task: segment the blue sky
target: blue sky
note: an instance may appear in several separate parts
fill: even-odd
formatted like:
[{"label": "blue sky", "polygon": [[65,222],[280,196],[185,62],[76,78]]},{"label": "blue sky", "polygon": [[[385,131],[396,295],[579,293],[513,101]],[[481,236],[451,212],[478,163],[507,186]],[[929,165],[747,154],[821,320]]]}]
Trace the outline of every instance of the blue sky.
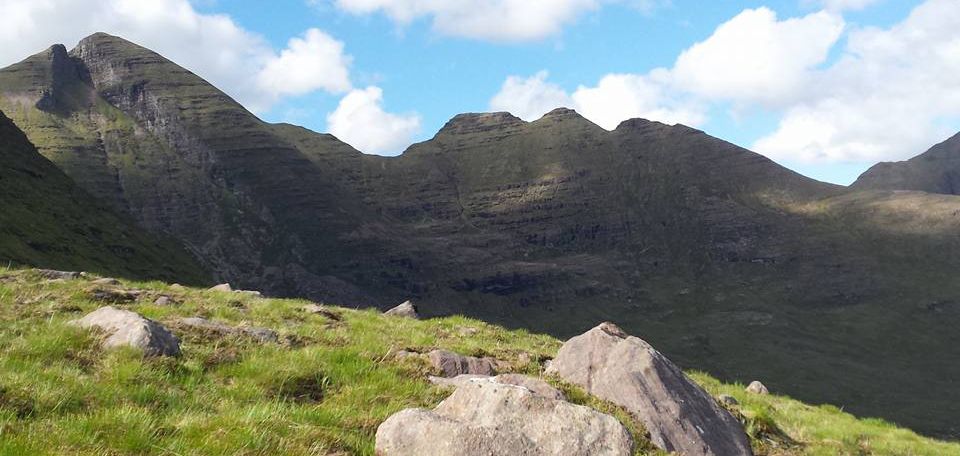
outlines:
[{"label": "blue sky", "polygon": [[[331,131],[365,152],[396,154],[412,142],[428,139],[455,113],[506,109],[530,121],[555,105],[569,105],[607,129],[632,115],[690,124],[713,135],[760,152],[793,169],[817,179],[847,184],[875,161],[907,159],[960,129],[960,83],[954,70],[960,66],[960,4],[955,0],[795,0],[698,2],[682,0],[296,0],[269,2],[254,0],[159,0],[154,11],[129,11],[130,0],[103,0],[96,17],[78,21],[75,14],[56,24],[58,14],[84,2],[60,0],[57,11],[45,11],[26,0],[2,0],[23,9],[39,29],[57,28],[63,32],[42,32],[42,38],[67,43],[98,30],[119,34],[160,52],[212,81],[268,121],[296,123],[318,131]],[[26,40],[34,49],[0,51],[0,63],[7,64],[48,46]],[[180,42],[166,36],[182,28]],[[273,66],[272,78],[261,74]]]}]

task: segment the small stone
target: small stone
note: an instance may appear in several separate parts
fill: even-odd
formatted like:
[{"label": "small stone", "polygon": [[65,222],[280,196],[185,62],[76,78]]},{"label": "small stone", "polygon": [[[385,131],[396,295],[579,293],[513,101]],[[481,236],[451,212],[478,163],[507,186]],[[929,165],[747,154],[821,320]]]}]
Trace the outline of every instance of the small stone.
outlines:
[{"label": "small stone", "polygon": [[737,399],[730,395],[722,394],[717,397],[718,401],[722,404],[730,407],[740,405]]},{"label": "small stone", "polygon": [[420,319],[416,305],[411,301],[409,300],[385,312],[385,315],[389,316],[409,318]]},{"label": "small stone", "polygon": [[302,309],[304,312],[316,315],[320,315],[334,321],[341,321],[343,317],[340,313],[333,310],[325,306],[316,304],[306,304]]},{"label": "small stone", "polygon": [[746,391],[755,394],[764,395],[769,394],[769,391],[764,384],[759,381],[753,381],[747,386]]},{"label": "small stone", "polygon": [[159,296],[154,302],[155,305],[162,306],[167,306],[172,304],[172,301],[170,297],[166,296]]}]

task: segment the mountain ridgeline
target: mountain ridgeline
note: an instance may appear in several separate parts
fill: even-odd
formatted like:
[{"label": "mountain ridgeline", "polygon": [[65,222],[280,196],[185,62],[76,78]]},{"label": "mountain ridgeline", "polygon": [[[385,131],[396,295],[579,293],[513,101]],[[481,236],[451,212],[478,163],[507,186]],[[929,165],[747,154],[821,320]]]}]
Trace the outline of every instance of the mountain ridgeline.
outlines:
[{"label": "mountain ridgeline", "polygon": [[116,37],[96,33],[70,51],[59,45],[0,71],[0,105],[43,154],[92,195],[152,233],[179,239],[218,279],[277,296],[297,296],[344,305],[388,307],[412,297],[426,315],[461,314],[567,337],[607,319],[655,344],[683,366],[706,370],[728,381],[761,378],[774,389],[809,401],[834,403],[860,415],[880,416],[933,435],[959,437],[960,393],[951,379],[960,377],[960,348],[960,284],[952,275],[960,265],[960,200],[948,195],[843,188],[807,179],[761,156],[688,127],[633,119],[608,132],[570,110],[558,109],[531,123],[503,113],[454,116],[431,140],[413,146],[399,157],[366,156],[333,137],[290,125],[264,123],[209,83],[153,52]]}]

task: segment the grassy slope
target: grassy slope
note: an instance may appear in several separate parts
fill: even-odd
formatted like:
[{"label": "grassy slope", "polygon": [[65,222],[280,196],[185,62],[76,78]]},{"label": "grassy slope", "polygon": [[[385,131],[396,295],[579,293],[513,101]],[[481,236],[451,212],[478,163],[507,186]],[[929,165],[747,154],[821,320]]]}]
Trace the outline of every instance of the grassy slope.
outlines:
[{"label": "grassy slope", "polygon": [[[547,336],[511,331],[460,316],[423,321],[387,318],[373,311],[334,309],[343,316],[342,322],[300,312],[303,301],[262,299],[242,295],[173,288],[158,282],[125,284],[149,292],[132,308],[159,321],[198,315],[231,323],[266,326],[278,330],[287,344],[257,345],[234,338],[213,338],[182,332],[184,356],[177,359],[144,359],[133,350],[101,351],[93,335],[64,324],[99,306],[87,297],[87,280],[49,283],[30,271],[0,269],[0,454],[373,454],[373,433],[383,419],[402,408],[434,405],[446,395],[426,382],[427,367],[412,361],[393,361],[387,354],[396,349],[426,350],[437,346],[472,355],[490,355],[511,363],[516,371],[537,375],[540,360],[554,355],[562,342]],[[960,445],[933,441],[875,419],[859,420],[831,406],[810,406],[782,396],[759,396],[743,394],[742,385],[725,385],[701,373],[693,377],[712,392],[736,395],[759,454],[850,454],[933,455],[960,454]],[[638,427],[620,410],[590,398],[569,385],[561,385],[575,402],[586,403],[614,413],[639,435]],[[148,304],[156,294],[169,294],[183,303],[166,308]],[[641,437],[640,454],[650,449]],[[525,352],[533,361],[520,361]]]}]

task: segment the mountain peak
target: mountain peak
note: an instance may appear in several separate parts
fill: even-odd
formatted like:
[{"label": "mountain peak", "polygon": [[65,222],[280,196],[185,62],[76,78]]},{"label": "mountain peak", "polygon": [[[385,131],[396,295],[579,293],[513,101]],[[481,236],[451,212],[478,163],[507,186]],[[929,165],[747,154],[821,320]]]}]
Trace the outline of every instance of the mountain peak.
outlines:
[{"label": "mountain peak", "polygon": [[519,118],[507,112],[494,112],[492,113],[468,113],[458,114],[445,124],[438,134],[463,134],[476,133],[521,126],[526,123]]}]

